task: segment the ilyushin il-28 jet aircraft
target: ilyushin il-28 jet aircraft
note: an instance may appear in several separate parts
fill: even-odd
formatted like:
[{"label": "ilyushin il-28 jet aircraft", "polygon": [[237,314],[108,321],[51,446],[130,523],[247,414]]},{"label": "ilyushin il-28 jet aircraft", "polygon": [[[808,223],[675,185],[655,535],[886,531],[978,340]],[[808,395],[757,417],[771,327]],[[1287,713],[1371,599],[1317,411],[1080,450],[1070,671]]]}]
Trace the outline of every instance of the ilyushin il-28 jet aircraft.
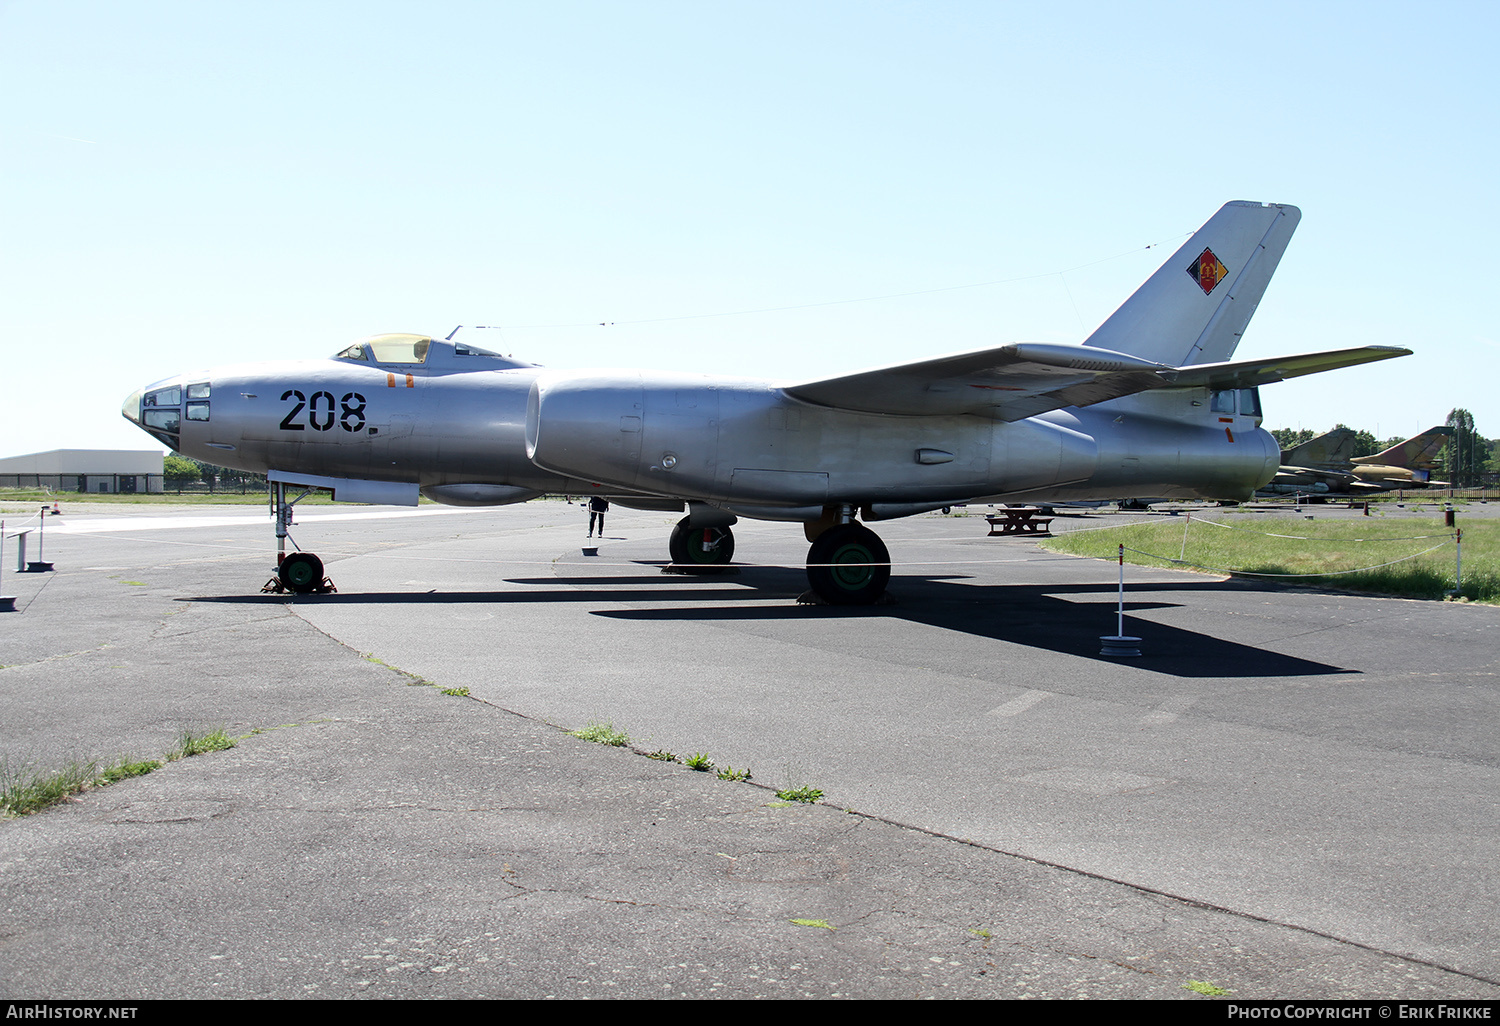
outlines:
[{"label": "ilyushin il-28 jet aircraft", "polygon": [[1082,344],[1022,342],[818,380],[788,382],[636,370],[549,370],[460,343],[411,334],[373,335],[324,360],[234,365],[175,375],[131,395],[122,414],[173,450],[202,461],[267,474],[272,484],[280,584],[299,593],[323,587],[323,563],[312,553],[284,550],[295,488],[331,490],[337,501],[416,504],[420,495],[455,505],[503,505],[547,494],[602,494],[631,508],[685,512],[668,541],[673,563],[690,569],[729,562],[737,517],[801,523],[811,547],[806,562],[812,593],[831,604],[864,604],[881,598],[891,573],[887,548],[866,524],[966,502],[1025,502],[1131,498],[1247,499],[1278,470],[1280,450],[1262,423],[1257,385],[1402,355],[1406,348],[1371,347],[1229,363],[1301,216],[1296,207],[1235,201],[1223,207]]}]

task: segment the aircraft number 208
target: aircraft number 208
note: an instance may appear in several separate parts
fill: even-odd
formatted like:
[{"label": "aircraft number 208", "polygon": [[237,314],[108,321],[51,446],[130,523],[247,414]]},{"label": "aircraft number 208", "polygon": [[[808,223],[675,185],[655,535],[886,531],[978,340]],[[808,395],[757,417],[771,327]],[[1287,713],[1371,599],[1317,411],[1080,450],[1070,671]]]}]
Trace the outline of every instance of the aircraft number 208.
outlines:
[{"label": "aircraft number 208", "polygon": [[278,425],[283,430],[304,431],[304,424],[296,420],[303,410],[307,409],[307,424],[316,430],[323,431],[331,430],[337,421],[345,431],[354,432],[361,430],[365,424],[366,398],[356,391],[344,394],[335,407],[335,399],[332,393],[323,390],[313,393],[310,400],[301,390],[288,390],[282,394],[281,401],[295,400],[295,404]]}]

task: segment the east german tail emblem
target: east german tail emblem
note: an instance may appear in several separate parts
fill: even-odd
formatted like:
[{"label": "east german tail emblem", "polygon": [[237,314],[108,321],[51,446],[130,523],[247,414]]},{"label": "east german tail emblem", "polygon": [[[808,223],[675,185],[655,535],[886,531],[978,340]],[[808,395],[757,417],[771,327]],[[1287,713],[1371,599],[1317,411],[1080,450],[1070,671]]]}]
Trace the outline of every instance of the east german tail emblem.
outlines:
[{"label": "east german tail emblem", "polygon": [[1208,247],[1185,269],[1206,295],[1211,293],[1214,289],[1227,275],[1228,269]]}]

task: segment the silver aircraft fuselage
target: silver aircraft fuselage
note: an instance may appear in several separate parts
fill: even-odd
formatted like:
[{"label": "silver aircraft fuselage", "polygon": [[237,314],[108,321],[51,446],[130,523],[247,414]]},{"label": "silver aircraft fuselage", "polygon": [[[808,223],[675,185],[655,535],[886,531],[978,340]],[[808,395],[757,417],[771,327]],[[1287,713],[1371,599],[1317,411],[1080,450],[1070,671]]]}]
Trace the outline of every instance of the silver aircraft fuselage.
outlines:
[{"label": "silver aircraft fuselage", "polygon": [[968,500],[1049,500],[1145,497],[1244,499],[1274,475],[1280,451],[1257,417],[1209,411],[1208,390],[1179,390],[1129,397],[1008,423],[971,415],[899,416],[835,409],[793,399],[772,381],[616,370],[553,372],[487,355],[458,356],[450,343],[430,340],[423,364],[338,359],[232,365],[179,376],[153,385],[127,400],[125,415],[184,455],[235,469],[407,484],[438,501],[467,506],[523,501],[544,493],[612,493],[707,503],[753,519],[816,521],[830,503],[858,505],[870,519],[886,519]]}]

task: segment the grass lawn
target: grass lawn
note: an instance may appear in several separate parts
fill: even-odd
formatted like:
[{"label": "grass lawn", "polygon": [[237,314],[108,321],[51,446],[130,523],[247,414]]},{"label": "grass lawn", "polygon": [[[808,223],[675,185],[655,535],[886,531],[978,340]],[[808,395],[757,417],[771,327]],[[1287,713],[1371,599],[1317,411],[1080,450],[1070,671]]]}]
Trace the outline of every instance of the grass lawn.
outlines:
[{"label": "grass lawn", "polygon": [[[163,493],[88,493],[31,489],[0,489],[0,504],[7,508],[25,509],[58,503],[66,510],[69,505],[101,503],[171,506],[180,505],[268,505],[268,495],[265,489],[255,490],[243,495],[237,491],[189,492],[179,494],[174,491]],[[332,502],[328,492],[314,492],[301,501],[318,504]]]},{"label": "grass lawn", "polygon": [[[1320,588],[1439,600],[1455,589],[1455,530],[1445,527],[1442,517],[1393,519],[1315,520],[1215,510],[1197,516],[1161,518],[1107,529],[1077,529],[1044,542],[1050,550],[1109,559],[1117,559],[1118,547],[1124,544],[1126,561],[1142,565],[1261,575]],[[1470,600],[1500,604],[1500,519],[1465,519],[1460,511],[1458,525],[1462,532],[1462,596]]]}]

